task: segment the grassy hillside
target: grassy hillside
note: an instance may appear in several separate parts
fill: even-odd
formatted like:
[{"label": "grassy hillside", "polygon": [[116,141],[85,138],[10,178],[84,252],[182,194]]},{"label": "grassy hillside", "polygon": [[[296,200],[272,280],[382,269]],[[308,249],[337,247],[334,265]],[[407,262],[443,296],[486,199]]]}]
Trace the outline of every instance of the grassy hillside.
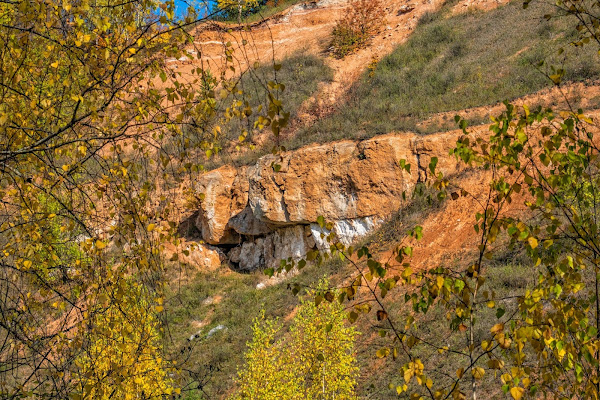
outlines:
[{"label": "grassy hillside", "polygon": [[[478,11],[451,16],[452,1],[437,13],[423,15],[416,30],[409,40],[379,62],[372,77],[367,72],[351,90],[346,101],[339,104],[336,112],[301,132],[288,143],[288,147],[295,147],[314,141],[323,142],[344,138],[363,138],[383,133],[406,130],[419,131],[417,123],[435,113],[493,104],[535,92],[553,84],[544,74],[551,71],[549,66],[566,69],[565,82],[599,78],[600,72],[595,50],[590,45],[582,49],[567,45],[575,37],[574,22],[566,17],[547,21],[544,17],[553,7],[541,2],[535,2],[526,10],[522,10],[522,2],[517,1],[489,12]],[[421,133],[429,133],[440,128],[455,127],[451,126],[435,127]],[[557,53],[560,47],[566,50],[561,56]],[[536,66],[540,60],[547,63],[541,67]]]},{"label": "grassy hillside", "polygon": [[[409,130],[424,133],[454,127],[453,121],[421,129],[418,124],[436,113],[494,104],[526,95],[553,85],[546,75],[551,73],[551,66],[566,69],[565,81],[584,81],[600,78],[600,69],[593,46],[580,49],[567,45],[575,36],[572,20],[564,19],[547,21],[544,16],[552,6],[534,3],[528,10],[522,10],[520,2],[514,2],[493,11],[450,15],[452,1],[437,13],[425,15],[409,40],[379,62],[373,74],[365,73],[331,115],[304,129],[284,144],[290,149],[314,142],[324,142],[346,138],[360,139],[387,132]],[[238,274],[225,267],[213,272],[198,272],[183,288],[173,288],[169,302],[169,332],[177,346],[172,352],[185,360],[192,373],[200,373],[204,386],[186,390],[187,399],[224,398],[233,391],[236,366],[242,365],[246,342],[250,340],[252,320],[264,309],[267,315],[284,319],[293,313],[299,299],[289,291],[289,284],[311,285],[326,274],[334,284],[345,280],[353,270],[337,260],[320,267],[307,267],[298,276],[258,291],[255,286],[265,279],[262,273]],[[362,334],[358,348],[362,373],[359,391],[360,398],[391,399],[399,397],[387,385],[403,381],[397,369],[403,360],[377,360],[373,353],[378,342],[377,327],[370,324],[371,319],[358,324]],[[285,61],[277,79],[288,87],[283,99],[288,109],[295,113],[305,99],[315,93],[320,82],[331,80],[331,72],[318,57],[298,56]],[[521,249],[515,249],[509,254],[499,254],[489,270],[489,283],[500,297],[524,290],[530,283],[531,278],[526,259],[520,257]],[[447,204],[426,205],[420,198],[414,202],[363,242],[373,248],[384,251],[403,238],[407,230],[424,220],[429,213]],[[437,310],[418,322],[425,336],[433,341],[442,339],[452,346],[464,340],[462,332],[448,330],[443,310]],[[437,373],[442,381],[456,372],[449,369],[452,359],[423,348],[422,359],[440,361]],[[242,82],[254,105],[265,99],[259,81],[248,76]],[[404,302],[401,293],[386,299],[397,313],[403,312]],[[270,150],[266,148],[247,153],[237,161],[249,163]],[[483,326],[493,325],[496,318],[492,310],[481,312]],[[483,388],[498,388],[497,381],[491,374],[485,377]],[[272,72],[266,67],[250,73],[265,78]],[[505,398],[502,393],[489,391],[486,398]],[[508,301],[503,305],[509,310],[516,305]],[[560,47],[566,49],[562,55],[557,54]]]}]

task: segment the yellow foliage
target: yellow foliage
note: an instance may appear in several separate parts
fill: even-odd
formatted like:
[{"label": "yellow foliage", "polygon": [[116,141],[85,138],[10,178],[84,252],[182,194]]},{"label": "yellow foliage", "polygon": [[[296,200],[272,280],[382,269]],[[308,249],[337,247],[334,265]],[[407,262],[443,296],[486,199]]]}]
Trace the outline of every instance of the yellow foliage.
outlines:
[{"label": "yellow foliage", "polygon": [[[336,301],[322,301],[318,305],[310,298],[315,296],[315,292],[309,292],[307,298],[303,300],[293,321],[289,337],[277,339],[282,328],[276,321],[264,319],[264,313],[256,319],[253,329],[254,335],[246,356],[246,367],[239,372],[239,391],[232,399],[273,400],[327,400],[331,399],[344,400],[356,399],[355,389],[358,370],[354,353],[354,341],[357,334],[356,329],[345,325],[346,315],[342,305]],[[323,291],[328,284],[323,280],[318,287]]]},{"label": "yellow foliage", "polygon": [[233,8],[238,9],[236,8],[240,7],[244,10],[254,7],[258,6],[259,2],[259,0],[218,0],[218,7],[222,9]]},{"label": "yellow foliage", "polygon": [[77,361],[77,372],[73,375],[82,398],[106,400],[115,398],[127,400],[144,399],[158,399],[174,393],[173,381],[168,374],[170,369],[168,363],[160,357],[160,332],[157,318],[148,300],[146,291],[133,282],[125,283],[123,298],[113,300],[107,307],[99,307],[91,313],[95,316],[89,321],[93,325],[89,338],[89,345]]}]

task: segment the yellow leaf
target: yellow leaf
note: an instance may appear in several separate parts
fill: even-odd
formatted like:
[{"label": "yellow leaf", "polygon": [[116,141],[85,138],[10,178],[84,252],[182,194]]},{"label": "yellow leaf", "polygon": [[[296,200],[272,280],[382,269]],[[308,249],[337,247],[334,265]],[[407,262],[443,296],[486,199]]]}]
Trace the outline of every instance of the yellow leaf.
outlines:
[{"label": "yellow leaf", "polygon": [[462,378],[462,377],[464,373],[464,368],[459,368],[456,372],[457,376],[459,379]]},{"label": "yellow leaf", "polygon": [[438,287],[439,288],[441,289],[444,284],[444,278],[442,276],[438,276],[436,279],[436,283]]},{"label": "yellow leaf", "polygon": [[538,242],[536,238],[532,237],[529,237],[528,240],[528,242],[532,249],[534,249],[538,246]]},{"label": "yellow leaf", "polygon": [[164,309],[165,308],[161,305],[157,305],[155,308],[156,312],[162,312]]},{"label": "yellow leaf", "polygon": [[475,379],[482,379],[485,373],[485,371],[484,369],[480,367],[477,367],[472,369],[472,374]]},{"label": "yellow leaf", "polygon": [[155,228],[155,224],[149,224],[147,228],[148,232],[152,232]]},{"label": "yellow leaf", "polygon": [[102,250],[100,249],[104,249],[106,247],[106,243],[100,240],[97,240],[96,243],[96,248]]},{"label": "yellow leaf", "polygon": [[390,350],[387,348],[382,348],[378,350],[377,349],[376,356],[379,358],[383,358],[387,357],[390,353]]},{"label": "yellow leaf", "polygon": [[514,387],[510,389],[510,393],[514,400],[520,400],[522,397],[524,393],[524,389],[519,387]]},{"label": "yellow leaf", "polygon": [[28,269],[29,268],[32,266],[32,262],[30,260],[26,260],[23,262],[23,266]]},{"label": "yellow leaf", "polygon": [[58,68],[59,63],[58,62],[58,61],[53,63],[50,65],[54,68]]}]

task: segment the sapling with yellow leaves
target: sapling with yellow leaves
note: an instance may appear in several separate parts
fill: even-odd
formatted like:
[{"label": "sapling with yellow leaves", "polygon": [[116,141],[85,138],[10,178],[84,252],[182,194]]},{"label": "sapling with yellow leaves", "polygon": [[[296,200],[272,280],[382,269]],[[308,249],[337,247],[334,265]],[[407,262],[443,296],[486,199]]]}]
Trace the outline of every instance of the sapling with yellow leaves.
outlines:
[{"label": "sapling with yellow leaves", "polygon": [[[289,333],[283,333],[280,321],[264,319],[264,312],[255,321],[253,329],[253,340],[249,343],[245,367],[239,371],[239,389],[233,399],[265,400],[270,399],[294,400],[298,399],[317,400],[345,400],[356,399],[355,389],[358,371],[354,351],[354,342],[358,332],[346,323],[347,316],[341,304],[333,299],[334,291],[329,291],[327,281],[323,279],[316,290],[309,291],[306,298],[302,301],[292,322]],[[312,299],[317,291],[329,292],[327,298],[333,301],[324,300],[316,304]]]}]

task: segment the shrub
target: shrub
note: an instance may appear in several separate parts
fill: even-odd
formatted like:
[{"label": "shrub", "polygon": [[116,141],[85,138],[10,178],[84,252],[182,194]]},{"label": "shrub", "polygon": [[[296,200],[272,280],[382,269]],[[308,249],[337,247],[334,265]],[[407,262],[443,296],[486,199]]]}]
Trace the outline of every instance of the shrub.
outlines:
[{"label": "shrub", "polygon": [[381,0],[352,0],[349,10],[342,19],[338,21],[332,32],[332,39],[331,46],[334,56],[341,58],[367,44],[372,35],[376,33],[385,22],[383,4]]},{"label": "shrub", "polygon": [[[255,321],[253,329],[253,339],[248,345],[249,349],[246,355],[246,367],[239,372],[240,391],[231,399],[268,400],[272,399],[291,400],[301,399],[306,400],[329,399],[348,400],[356,398],[355,389],[358,370],[354,354],[354,341],[357,334],[355,328],[344,325],[347,315],[343,307],[336,299],[340,293],[327,290],[328,285],[326,280],[321,280],[317,291],[308,291],[307,297],[303,300],[293,321],[289,338],[284,337],[277,339],[282,326],[276,321],[264,319],[264,312]],[[332,302],[325,300],[320,292],[327,292],[325,298],[331,298]],[[313,299],[322,300],[316,303]]]},{"label": "shrub", "polygon": [[241,22],[241,18],[248,22],[247,18],[258,15],[262,17],[266,17],[284,9],[289,6],[299,1],[299,0],[218,0],[214,2],[213,11],[216,14],[216,19],[228,21],[236,21]]}]

